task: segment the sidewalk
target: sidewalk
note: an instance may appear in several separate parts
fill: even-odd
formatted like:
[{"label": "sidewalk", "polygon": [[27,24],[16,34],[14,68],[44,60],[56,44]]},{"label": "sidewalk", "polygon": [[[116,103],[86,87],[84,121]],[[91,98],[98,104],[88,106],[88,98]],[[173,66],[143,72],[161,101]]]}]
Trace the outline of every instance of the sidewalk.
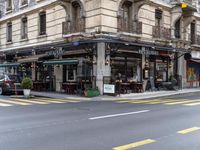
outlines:
[{"label": "sidewalk", "polygon": [[153,98],[163,97],[167,96],[178,95],[190,93],[200,92],[200,88],[191,88],[187,89],[184,89],[176,91],[158,91],[152,92],[136,93],[126,94],[122,94],[119,96],[114,97],[110,96],[105,96],[107,95],[101,96],[90,98],[73,95],[67,95],[62,93],[50,92],[41,92],[31,91],[31,94],[35,96],[49,97],[51,98],[66,99],[88,101],[100,101],[102,100],[107,101],[118,100],[127,99],[131,100]]}]

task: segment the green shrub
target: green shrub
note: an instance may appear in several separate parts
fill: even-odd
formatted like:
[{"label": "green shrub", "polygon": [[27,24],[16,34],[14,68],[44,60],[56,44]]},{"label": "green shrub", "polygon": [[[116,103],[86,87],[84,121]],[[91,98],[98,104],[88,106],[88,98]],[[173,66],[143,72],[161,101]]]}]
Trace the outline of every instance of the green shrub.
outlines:
[{"label": "green shrub", "polygon": [[33,85],[32,79],[28,77],[24,77],[26,78],[23,78],[21,85],[22,88],[25,89],[32,89]]},{"label": "green shrub", "polygon": [[93,97],[101,95],[100,94],[99,90],[97,89],[99,88],[91,89],[93,88],[87,90],[87,97]]}]

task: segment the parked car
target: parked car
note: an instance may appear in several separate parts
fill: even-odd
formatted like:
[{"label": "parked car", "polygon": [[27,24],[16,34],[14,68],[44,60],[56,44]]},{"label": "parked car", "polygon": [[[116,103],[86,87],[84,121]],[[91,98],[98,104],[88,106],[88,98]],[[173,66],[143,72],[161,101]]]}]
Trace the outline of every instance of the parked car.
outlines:
[{"label": "parked car", "polygon": [[23,89],[21,87],[21,80],[19,76],[18,75],[14,75],[5,74],[1,75],[0,76],[0,95],[9,94],[7,93],[12,94],[17,94],[21,93],[19,94],[23,93]]}]

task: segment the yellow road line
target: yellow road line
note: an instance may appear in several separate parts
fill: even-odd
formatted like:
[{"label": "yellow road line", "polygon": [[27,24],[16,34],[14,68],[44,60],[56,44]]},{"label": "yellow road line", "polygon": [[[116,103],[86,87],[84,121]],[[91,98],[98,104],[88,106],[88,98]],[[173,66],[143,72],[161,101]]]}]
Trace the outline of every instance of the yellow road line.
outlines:
[{"label": "yellow road line", "polygon": [[15,100],[25,102],[36,104],[48,104],[50,103],[37,101],[26,99],[28,100],[20,99],[12,99]]},{"label": "yellow road line", "polygon": [[162,104],[170,102],[177,102],[177,99],[176,101],[172,100],[159,100],[161,101],[154,102],[150,102],[147,104]]},{"label": "yellow road line", "polygon": [[134,148],[148,144],[156,142],[156,140],[150,139],[145,139],[147,140],[140,141],[133,143],[132,143],[125,145],[117,147],[114,147],[113,150],[127,150],[131,148]]},{"label": "yellow road line", "polygon": [[35,99],[34,101],[38,101],[38,100],[43,102],[56,103],[68,103],[66,102],[55,100],[50,100],[38,99],[39,100]]},{"label": "yellow road line", "polygon": [[65,102],[68,103],[66,102],[77,103],[82,101],[78,100],[80,101],[76,100],[60,99],[48,98],[47,98],[33,98],[36,100],[53,100],[63,102]]},{"label": "yellow road line", "polygon": [[9,106],[14,106],[10,104],[0,103],[0,106],[4,106],[2,107]]},{"label": "yellow road line", "polygon": [[200,130],[200,127],[192,127],[194,128],[190,128],[183,130],[176,132],[180,134],[185,134],[199,130]]},{"label": "yellow road line", "polygon": [[0,100],[0,102],[10,103],[8,104],[12,103],[11,104],[24,105],[33,105],[30,103],[25,102],[21,102],[10,100]]},{"label": "yellow road line", "polygon": [[[138,102],[131,102],[134,103],[138,103],[151,104],[157,104],[167,102],[173,101],[175,100],[167,99],[162,99],[164,100],[160,99],[156,99],[158,100],[151,100]],[[176,99],[176,101],[177,101],[177,100]]]},{"label": "yellow road line", "polygon": [[129,103],[133,103],[137,104],[138,102],[138,104],[143,103],[154,102],[161,101],[159,100],[139,100],[137,101],[132,101]]},{"label": "yellow road line", "polygon": [[189,103],[200,102],[200,100],[188,100],[184,101],[181,101],[177,102],[167,103],[164,105],[173,105],[180,104]]},{"label": "yellow road line", "polygon": [[196,102],[196,103],[184,104],[186,106],[193,106],[200,105],[200,102]]}]

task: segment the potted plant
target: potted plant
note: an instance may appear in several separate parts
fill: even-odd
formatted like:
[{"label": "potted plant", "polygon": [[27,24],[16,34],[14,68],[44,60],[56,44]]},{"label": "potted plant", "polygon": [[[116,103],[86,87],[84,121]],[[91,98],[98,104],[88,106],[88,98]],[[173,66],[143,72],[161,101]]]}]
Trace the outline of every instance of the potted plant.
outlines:
[{"label": "potted plant", "polygon": [[84,91],[84,95],[88,97],[93,97],[101,95],[100,94],[99,90],[97,89],[99,88],[90,88]]},{"label": "potted plant", "polygon": [[32,89],[33,85],[32,79],[28,77],[24,77],[26,78],[23,78],[21,85],[23,89],[24,95],[25,97],[29,97],[30,95],[30,90]]}]

